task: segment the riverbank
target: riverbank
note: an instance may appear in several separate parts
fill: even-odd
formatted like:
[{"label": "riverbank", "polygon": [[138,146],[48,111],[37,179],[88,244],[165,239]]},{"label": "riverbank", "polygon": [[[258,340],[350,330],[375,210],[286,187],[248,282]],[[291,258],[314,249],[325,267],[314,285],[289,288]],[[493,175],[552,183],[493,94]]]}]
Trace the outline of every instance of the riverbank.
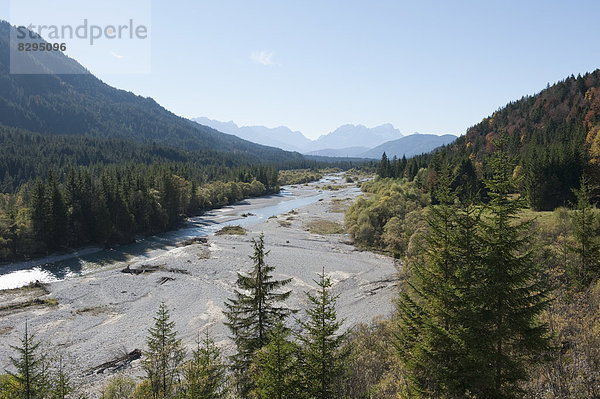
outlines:
[{"label": "riverbank", "polygon": [[[202,215],[188,219],[184,225],[177,229],[152,236],[143,237],[133,243],[105,249],[94,247],[80,248],[71,252],[54,254],[49,256],[0,266],[0,290],[18,288],[37,281],[47,283],[100,270],[107,264],[128,261],[139,255],[152,256],[158,251],[168,250],[176,246],[179,241],[198,236],[205,236],[230,223],[250,225],[266,220],[269,216],[282,213],[297,206],[303,206],[320,199],[323,195],[317,182],[308,185],[283,187],[280,193],[243,200],[233,205],[217,208],[206,212]],[[337,177],[328,177],[321,182],[336,181]]]},{"label": "riverbank", "polygon": [[[159,303],[164,301],[169,308],[179,334],[187,348],[191,350],[198,333],[208,327],[219,345],[228,353],[232,350],[221,312],[226,299],[232,296],[237,273],[250,270],[252,263],[248,256],[252,253],[251,240],[264,232],[268,263],[276,267],[276,278],[293,277],[289,287],[293,292],[287,304],[293,308],[305,310],[307,304],[304,292],[315,287],[313,280],[323,267],[335,282],[334,291],[340,295],[338,302],[338,316],[344,319],[347,328],[361,322],[368,322],[375,316],[392,314],[395,294],[396,268],[393,260],[385,256],[357,250],[344,234],[316,234],[320,227],[343,223],[343,210],[360,194],[353,184],[338,183],[336,189],[315,202],[254,224],[248,223],[246,235],[209,235],[206,243],[199,242],[190,245],[157,249],[81,276],[51,283],[46,286],[48,293],[35,298],[52,299],[51,304],[37,304],[0,313],[0,338],[7,344],[0,347],[0,368],[9,368],[9,356],[14,355],[8,345],[19,345],[26,319],[38,338],[60,348],[76,361],[79,374],[136,349],[145,349],[145,339]],[[253,209],[265,208],[268,197],[229,209],[216,210],[213,218],[220,223],[227,222],[242,213],[248,214],[240,222],[259,215],[250,215]],[[83,375],[81,379],[93,397],[100,387],[113,373],[107,371],[100,374]],[[296,188],[294,195],[308,197],[318,192],[322,182]],[[121,272],[127,265],[132,269],[151,266],[159,270],[136,275]],[[141,375],[140,360],[134,360],[124,372],[131,375]],[[306,317],[301,310],[297,318]]]}]

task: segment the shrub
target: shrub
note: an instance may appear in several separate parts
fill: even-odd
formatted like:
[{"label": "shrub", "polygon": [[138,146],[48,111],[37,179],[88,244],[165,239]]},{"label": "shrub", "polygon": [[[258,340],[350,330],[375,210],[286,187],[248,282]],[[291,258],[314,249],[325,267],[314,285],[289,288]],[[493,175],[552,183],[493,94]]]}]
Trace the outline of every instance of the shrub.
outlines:
[{"label": "shrub", "polygon": [[103,390],[101,399],[130,399],[134,397],[134,393],[136,390],[136,383],[134,379],[130,377],[119,374],[110,379],[108,383],[105,386]]}]

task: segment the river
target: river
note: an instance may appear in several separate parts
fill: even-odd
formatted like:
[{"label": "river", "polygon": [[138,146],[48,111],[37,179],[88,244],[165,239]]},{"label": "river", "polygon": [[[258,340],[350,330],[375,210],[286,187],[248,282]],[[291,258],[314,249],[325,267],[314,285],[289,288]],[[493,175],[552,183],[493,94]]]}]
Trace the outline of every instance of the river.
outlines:
[{"label": "river", "polygon": [[[245,200],[231,206],[209,211],[201,216],[190,218],[182,228],[156,235],[142,238],[133,243],[107,249],[95,247],[87,247],[63,254],[56,254],[43,258],[0,266],[0,290],[21,287],[36,281],[51,282],[100,270],[109,265],[153,252],[168,250],[182,240],[209,235],[228,225],[238,225],[246,227],[260,223],[272,216],[276,216],[313,203],[326,197],[328,192],[316,192],[313,187],[293,190],[289,187],[283,187],[279,194]],[[334,183],[342,177],[338,175],[324,177],[318,183]],[[266,206],[251,206],[257,200],[265,200]],[[307,195],[301,191],[313,191],[312,195]]]}]

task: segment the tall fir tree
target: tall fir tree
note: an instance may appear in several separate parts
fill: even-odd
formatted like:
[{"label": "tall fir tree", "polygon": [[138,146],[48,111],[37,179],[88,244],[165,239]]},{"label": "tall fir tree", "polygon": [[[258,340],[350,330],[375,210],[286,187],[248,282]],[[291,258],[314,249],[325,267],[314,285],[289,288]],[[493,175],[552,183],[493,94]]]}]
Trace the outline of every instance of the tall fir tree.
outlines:
[{"label": "tall fir tree", "polygon": [[455,221],[456,227],[453,237],[453,247],[452,252],[455,265],[453,276],[447,284],[452,284],[451,289],[453,293],[450,305],[452,309],[451,327],[446,327],[454,344],[454,352],[446,353],[443,359],[446,364],[447,368],[442,375],[451,381],[445,383],[444,387],[451,397],[464,397],[476,391],[480,383],[480,372],[484,358],[478,355],[477,350],[481,332],[477,325],[483,306],[481,301],[485,286],[482,278],[485,269],[484,262],[486,251],[486,244],[481,228],[483,209],[479,204],[472,202],[475,198],[468,196],[463,201],[459,201],[455,206]]},{"label": "tall fir tree", "polygon": [[142,363],[144,369],[151,387],[152,394],[154,399],[165,399],[174,397],[176,385],[179,381],[185,356],[185,350],[180,339],[177,338],[177,333],[175,329],[175,323],[170,320],[170,316],[166,304],[162,301],[154,319],[154,326],[149,329],[149,335],[147,339],[148,350],[144,352]]},{"label": "tall fir tree", "polygon": [[279,292],[280,289],[290,283],[292,279],[275,280],[272,274],[275,268],[266,264],[265,258],[268,254],[264,247],[264,237],[261,233],[258,239],[253,240],[254,253],[250,257],[254,263],[253,270],[248,274],[238,273],[237,288],[234,293],[236,297],[227,300],[225,315],[227,319],[226,326],[230,329],[237,351],[231,358],[232,368],[236,378],[236,384],[239,394],[244,398],[248,397],[249,392],[254,388],[248,373],[254,353],[268,343],[270,333],[278,323],[290,314],[291,310],[279,304],[287,299],[292,291]]},{"label": "tall fir tree", "polygon": [[45,243],[48,233],[45,231],[48,229],[46,215],[46,191],[44,183],[39,176],[35,181],[31,194],[30,204],[32,225],[36,239]]},{"label": "tall fir tree", "polygon": [[289,339],[290,333],[289,329],[284,326],[283,322],[279,322],[274,329],[270,333],[269,343],[256,352],[250,370],[250,374],[255,387],[250,394],[250,397],[254,399],[283,399],[292,398],[299,399],[302,393],[301,388],[301,382],[299,378],[298,359],[298,348],[297,344]]},{"label": "tall fir tree", "polygon": [[480,180],[477,175],[475,168],[471,160],[467,158],[461,161],[455,168],[451,185],[457,196],[462,202],[467,203],[471,202],[474,200],[480,200],[484,191]]},{"label": "tall fir tree", "polygon": [[49,392],[50,388],[50,377],[48,371],[48,363],[46,357],[41,353],[40,342],[35,340],[34,335],[29,332],[28,324],[26,321],[24,335],[21,341],[21,347],[11,346],[11,348],[17,352],[18,357],[10,357],[10,361],[17,372],[8,372],[16,382],[16,389],[17,398],[22,399],[44,399]]},{"label": "tall fir tree", "polygon": [[197,348],[193,352],[192,358],[185,366],[182,398],[191,399],[220,399],[225,398],[228,392],[227,382],[226,368],[221,359],[221,351],[210,336],[206,329],[205,337],[201,340],[198,336]]},{"label": "tall fir tree", "polygon": [[410,265],[409,275],[399,301],[399,339],[396,343],[409,378],[408,397],[460,398],[465,397],[505,398],[520,397],[519,384],[526,376],[526,371],[530,365],[542,358],[541,354],[550,349],[545,325],[539,322],[538,317],[547,304],[547,291],[545,283],[539,278],[540,265],[535,263],[533,241],[530,221],[521,221],[518,214],[522,205],[522,199],[513,195],[512,165],[500,141],[499,149],[492,159],[493,175],[486,183],[491,200],[488,206],[483,208],[469,201],[456,204],[451,194],[445,172],[441,174],[436,194],[440,204],[430,208],[424,217],[429,227],[420,247],[421,252]]},{"label": "tall fir tree", "polygon": [[304,332],[299,336],[301,348],[300,356],[301,362],[300,368],[303,381],[303,388],[307,398],[312,399],[338,399],[342,386],[341,381],[344,377],[346,370],[346,361],[349,354],[349,347],[345,346],[347,333],[339,333],[344,320],[337,320],[336,305],[338,295],[332,294],[332,282],[323,269],[316,281],[318,288],[316,293],[306,292],[311,307],[307,310],[308,320],[299,322]]},{"label": "tall fir tree", "polygon": [[67,371],[65,363],[62,355],[59,355],[55,369],[51,372],[52,376],[51,381],[52,381],[51,398],[54,399],[64,399],[68,398],[70,394],[74,391],[70,375]]},{"label": "tall fir tree", "polygon": [[569,247],[570,251],[576,255],[576,261],[567,266],[567,273],[569,277],[580,289],[585,288],[595,279],[600,275],[600,241],[598,237],[597,215],[591,203],[592,193],[587,180],[582,177],[580,183],[580,189],[574,190],[577,200],[574,210],[571,215],[571,220],[574,227],[574,232],[575,244]]},{"label": "tall fir tree", "polygon": [[384,152],[380,161],[379,165],[377,169],[377,175],[382,178],[386,178],[391,177],[392,171],[392,167],[390,161],[385,152]]},{"label": "tall fir tree", "polygon": [[399,178],[401,178],[405,176],[405,172],[407,165],[408,162],[406,157],[407,156],[403,155],[400,161],[400,163],[399,170],[400,174],[394,177]]},{"label": "tall fir tree", "polygon": [[529,367],[542,359],[542,354],[550,349],[546,325],[539,320],[539,316],[548,304],[548,290],[546,282],[540,277],[541,265],[536,263],[534,255],[535,247],[531,230],[531,221],[520,218],[519,213],[523,207],[523,198],[514,195],[513,164],[506,150],[506,141],[501,139],[495,143],[497,149],[490,162],[493,173],[485,182],[490,199],[482,228],[483,237],[486,244],[481,279],[484,283],[480,298],[482,310],[476,324],[480,329],[477,355],[481,358],[480,385],[473,393],[481,397],[492,398],[514,398],[523,396],[519,384],[527,378],[527,371]]},{"label": "tall fir tree", "polygon": [[475,339],[471,326],[477,303],[475,290],[477,273],[481,266],[481,240],[477,231],[481,211],[470,202],[458,204],[451,188],[451,181],[447,167],[441,171],[435,195],[438,203],[427,210],[424,217],[428,228],[418,245],[418,255],[408,262],[409,269],[398,303],[398,335],[396,345],[402,362],[406,370],[409,383],[406,394],[410,397],[463,397],[468,393],[473,376],[478,367],[469,350]]},{"label": "tall fir tree", "polygon": [[60,189],[56,175],[53,171],[50,171],[47,178],[45,210],[46,214],[45,239],[46,244],[52,249],[58,248],[66,242],[66,234],[68,222],[67,211],[62,192]]}]

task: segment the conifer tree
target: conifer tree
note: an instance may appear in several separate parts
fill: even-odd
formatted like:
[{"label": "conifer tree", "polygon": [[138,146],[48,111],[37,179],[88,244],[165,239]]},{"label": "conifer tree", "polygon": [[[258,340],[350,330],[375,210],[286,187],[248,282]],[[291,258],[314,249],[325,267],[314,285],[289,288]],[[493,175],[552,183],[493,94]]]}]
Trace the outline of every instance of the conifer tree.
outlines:
[{"label": "conifer tree", "polygon": [[400,174],[394,177],[399,178],[400,178],[404,177],[404,173],[406,169],[407,163],[408,163],[407,159],[405,155],[403,155],[400,162]]},{"label": "conifer tree", "polygon": [[569,266],[567,270],[569,276],[579,288],[584,288],[588,286],[590,282],[600,274],[600,240],[598,239],[597,222],[597,217],[590,202],[592,197],[590,188],[586,179],[582,177],[579,190],[574,190],[577,200],[576,206],[571,218],[574,228],[574,236],[576,244],[568,248],[576,255],[577,261]]},{"label": "conifer tree", "polygon": [[40,342],[35,340],[34,335],[29,333],[28,325],[26,322],[24,335],[21,341],[21,347],[10,346],[18,353],[17,357],[10,357],[10,360],[17,372],[8,372],[16,382],[16,390],[18,394],[18,398],[27,399],[44,399],[48,393],[50,385],[46,358],[40,352]]},{"label": "conifer tree", "polygon": [[400,359],[408,373],[408,395],[420,397],[463,397],[469,390],[472,375],[479,368],[468,352],[473,339],[472,322],[477,303],[475,293],[477,272],[481,267],[481,240],[477,233],[480,211],[471,203],[458,204],[451,188],[449,172],[446,166],[439,177],[439,183],[435,194],[439,204],[430,207],[424,216],[428,229],[418,247],[419,255],[409,263],[409,273],[398,303],[399,334],[396,344],[400,355]]},{"label": "conifer tree", "polygon": [[52,390],[51,395],[52,399],[65,399],[74,389],[71,382],[71,379],[65,368],[65,365],[61,354],[58,358],[58,363],[53,371],[52,380]]},{"label": "conifer tree", "polygon": [[34,232],[37,239],[43,241],[45,244],[45,239],[48,234],[44,231],[47,229],[46,212],[46,197],[45,186],[41,178],[38,177],[35,182],[31,194],[30,206],[31,212],[31,218]]},{"label": "conifer tree", "polygon": [[378,176],[382,178],[384,178],[391,177],[391,173],[392,169],[390,161],[385,152],[384,152],[380,161],[377,171]]},{"label": "conifer tree", "polygon": [[453,180],[451,186],[459,199],[467,203],[475,199],[481,198],[482,190],[482,185],[477,176],[475,168],[471,160],[467,158],[461,161],[455,169]]},{"label": "conifer tree", "polygon": [[274,329],[270,333],[270,339],[268,344],[256,352],[250,370],[250,374],[255,387],[249,396],[254,399],[275,399],[298,398],[301,396],[298,365],[298,347],[295,342],[289,340],[290,331],[285,326],[283,322],[279,322]]},{"label": "conifer tree", "polygon": [[152,391],[153,399],[164,399],[173,397],[175,390],[175,386],[179,379],[185,355],[185,351],[175,329],[175,323],[170,318],[166,304],[162,302],[154,318],[155,324],[149,330],[149,335],[147,339],[148,350],[144,354],[144,358],[142,362],[143,367],[146,372]]},{"label": "conifer tree", "polygon": [[479,329],[476,356],[481,359],[480,385],[472,392],[480,397],[493,398],[513,398],[523,396],[518,384],[527,377],[527,368],[541,359],[541,354],[550,348],[546,325],[539,321],[539,316],[548,303],[546,284],[538,276],[541,266],[535,262],[533,239],[531,233],[531,221],[519,219],[518,212],[523,208],[523,198],[512,196],[515,186],[512,177],[513,166],[505,148],[506,142],[501,140],[495,143],[498,149],[491,159],[493,174],[485,183],[489,193],[490,201],[482,228],[484,241],[486,245],[481,280],[483,284],[480,297],[482,310],[475,324]]},{"label": "conifer tree", "polygon": [[50,248],[55,249],[61,246],[66,241],[66,233],[68,222],[67,211],[63,196],[58,184],[57,178],[54,172],[50,170],[47,180],[45,210],[46,214],[45,239]]},{"label": "conifer tree", "polygon": [[226,325],[230,329],[237,351],[231,358],[232,366],[236,379],[236,383],[238,391],[242,397],[246,398],[253,387],[248,372],[254,353],[268,343],[269,337],[269,332],[273,330],[278,322],[290,314],[291,310],[278,304],[287,299],[292,291],[278,292],[281,288],[290,283],[292,279],[275,280],[272,274],[275,268],[266,264],[265,257],[269,254],[264,249],[264,237],[261,233],[258,239],[253,240],[254,253],[250,257],[254,263],[253,270],[248,274],[238,273],[237,288],[234,293],[236,298],[230,299],[225,303],[226,308],[225,315],[227,319]]},{"label": "conifer tree", "polygon": [[337,399],[339,396],[338,392],[341,388],[340,379],[344,376],[346,369],[345,362],[349,354],[348,348],[344,346],[347,334],[338,332],[344,322],[337,319],[335,306],[338,296],[331,293],[332,283],[330,278],[323,270],[316,282],[319,290],[315,294],[307,292],[307,296],[311,306],[307,311],[308,321],[299,321],[304,333],[299,338],[301,346],[301,373],[303,380],[303,387],[307,397],[311,399]]},{"label": "conifer tree", "polygon": [[428,227],[420,248],[421,253],[410,265],[410,273],[399,301],[399,334],[397,344],[402,362],[408,372],[409,384],[407,396],[461,398],[470,396],[490,398],[511,398],[520,396],[518,385],[526,376],[526,368],[541,358],[540,354],[548,349],[548,339],[545,326],[538,321],[538,316],[547,304],[545,285],[536,276],[541,266],[534,263],[533,248],[529,221],[517,220],[522,199],[513,197],[512,165],[500,142],[500,149],[492,161],[493,175],[486,183],[491,200],[482,217],[481,208],[469,202],[457,203],[447,187],[449,182],[445,173],[441,174],[436,195],[440,204],[431,207],[425,217]]},{"label": "conifer tree", "polygon": [[192,358],[186,366],[184,373],[184,380],[183,385],[184,389],[183,398],[195,399],[199,398],[206,399],[218,399],[225,398],[227,394],[227,383],[226,368],[221,359],[221,352],[207,331],[203,340],[198,339],[196,349],[193,353]]}]

